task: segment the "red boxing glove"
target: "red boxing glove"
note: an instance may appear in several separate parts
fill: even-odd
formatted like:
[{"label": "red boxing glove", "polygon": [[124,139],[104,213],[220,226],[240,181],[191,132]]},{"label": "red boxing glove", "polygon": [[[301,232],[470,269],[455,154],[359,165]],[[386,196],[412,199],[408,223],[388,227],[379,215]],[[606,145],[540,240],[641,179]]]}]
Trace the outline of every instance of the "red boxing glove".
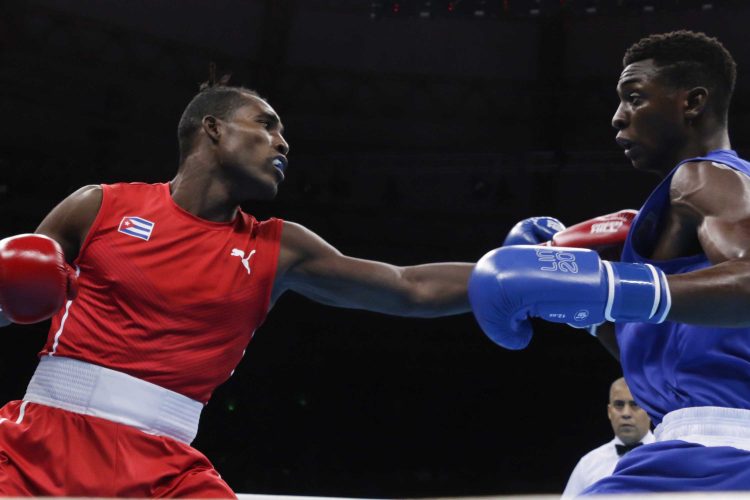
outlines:
[{"label": "red boxing glove", "polygon": [[0,240],[0,305],[5,316],[14,323],[27,324],[39,322],[49,318],[57,312],[67,299],[74,299],[77,293],[77,283],[75,273],[66,262],[62,249],[56,241],[44,235],[32,234],[23,234]]},{"label": "red boxing glove", "polygon": [[556,233],[546,244],[550,246],[561,246],[592,249],[596,251],[604,258],[608,260],[619,260],[620,254],[633,220],[638,212],[631,209],[626,209],[618,212],[594,218],[574,225]]}]

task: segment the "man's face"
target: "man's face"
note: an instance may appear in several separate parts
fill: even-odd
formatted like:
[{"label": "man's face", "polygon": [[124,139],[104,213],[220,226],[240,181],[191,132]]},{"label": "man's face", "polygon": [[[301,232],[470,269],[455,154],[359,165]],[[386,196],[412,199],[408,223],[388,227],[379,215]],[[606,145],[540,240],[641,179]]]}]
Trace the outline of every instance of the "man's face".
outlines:
[{"label": "man's face", "polygon": [[275,197],[279,184],[284,178],[284,171],[287,165],[286,153],[290,150],[282,135],[283,127],[279,117],[270,105],[259,98],[248,96],[246,104],[236,110],[226,121],[222,121],[222,132],[218,148],[219,161],[225,172],[236,186],[251,199],[269,199]]},{"label": "man's face", "polygon": [[610,392],[610,399],[608,407],[608,416],[612,426],[615,435],[621,439],[624,444],[632,444],[640,441],[645,436],[649,429],[650,425],[650,419],[644,410],[634,401],[627,385],[621,380],[614,384]]},{"label": "man's face", "polygon": [[618,82],[617,91],[620,103],[612,120],[613,127],[617,130],[616,141],[625,151],[626,156],[637,169],[668,172],[681,160],[680,155],[687,141],[687,121],[684,116],[686,91],[667,86],[659,77],[659,67],[650,59],[629,64],[623,71]]}]

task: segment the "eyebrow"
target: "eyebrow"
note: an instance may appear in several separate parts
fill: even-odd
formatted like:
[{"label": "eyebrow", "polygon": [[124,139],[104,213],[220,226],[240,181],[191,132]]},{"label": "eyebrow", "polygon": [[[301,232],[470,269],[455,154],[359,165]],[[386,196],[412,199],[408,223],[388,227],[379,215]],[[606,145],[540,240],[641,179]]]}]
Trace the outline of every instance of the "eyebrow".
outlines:
[{"label": "eyebrow", "polygon": [[642,79],[641,77],[635,76],[630,76],[620,80],[618,82],[618,87],[620,87],[626,85],[635,83],[639,83]]},{"label": "eyebrow", "polygon": [[280,132],[284,131],[283,125],[281,125],[280,118],[276,114],[265,112],[260,112],[255,118],[263,118],[269,121],[274,125],[279,127]]}]

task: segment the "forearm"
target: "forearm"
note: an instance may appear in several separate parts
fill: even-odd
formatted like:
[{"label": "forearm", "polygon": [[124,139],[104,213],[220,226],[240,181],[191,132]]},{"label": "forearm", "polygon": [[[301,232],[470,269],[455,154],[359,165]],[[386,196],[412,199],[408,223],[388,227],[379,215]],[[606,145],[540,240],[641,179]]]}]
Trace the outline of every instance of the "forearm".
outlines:
[{"label": "forearm", "polygon": [[610,322],[605,322],[598,326],[596,333],[596,337],[602,345],[619,363],[620,359],[619,346],[617,342],[615,329],[615,325]]},{"label": "forearm", "polygon": [[468,312],[470,308],[468,300],[467,287],[469,277],[473,268],[473,264],[465,263],[438,263],[405,267],[403,273],[403,278],[408,284],[410,291],[410,299],[409,316],[424,317],[434,317],[450,315]]},{"label": "forearm", "polygon": [[467,285],[473,264],[465,263],[440,263],[411,266],[401,266],[349,257],[338,254],[331,254],[324,258],[315,259],[293,268],[284,274],[282,280],[274,285],[277,296],[285,290],[295,291],[317,302],[337,307],[367,310],[391,315],[411,317],[436,317],[469,312]]},{"label": "forearm", "polygon": [[284,222],[278,269],[274,286],[274,299],[287,290],[294,291],[320,303],[343,308],[361,309],[393,315],[417,317],[435,317],[462,313],[470,311],[467,287],[473,264],[469,263],[437,263],[412,266],[402,266],[344,255],[312,232],[296,223]]},{"label": "forearm", "polygon": [[750,259],[734,259],[702,270],[678,275],[669,275],[668,279],[672,300],[672,306],[667,319],[683,323],[733,327],[750,326]]}]

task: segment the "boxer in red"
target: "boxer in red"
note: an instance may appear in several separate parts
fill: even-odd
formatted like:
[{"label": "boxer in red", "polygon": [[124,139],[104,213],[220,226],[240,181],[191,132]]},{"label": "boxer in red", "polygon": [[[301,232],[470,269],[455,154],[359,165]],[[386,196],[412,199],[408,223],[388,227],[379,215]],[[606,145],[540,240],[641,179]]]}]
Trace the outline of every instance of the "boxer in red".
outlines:
[{"label": "boxer in red", "polygon": [[[61,202],[43,221],[34,235],[23,235],[0,241],[0,304],[9,320],[35,322],[55,314],[39,364],[22,401],[10,402],[0,410],[0,496],[233,497],[233,492],[205,457],[189,445],[197,431],[200,412],[216,387],[230,377],[253,335],[278,297],[289,289],[325,304],[405,316],[433,317],[468,312],[467,283],[473,264],[443,263],[403,267],[345,256],[312,232],[298,224],[273,218],[262,222],[238,208],[241,203],[274,198],[286,170],[289,147],[283,137],[283,125],[273,108],[253,91],[238,87],[215,86],[202,90],[185,109],[178,128],[180,164],[175,178],[163,184],[114,184],[83,187]],[[74,267],[77,280],[66,266],[65,260]]]}]

